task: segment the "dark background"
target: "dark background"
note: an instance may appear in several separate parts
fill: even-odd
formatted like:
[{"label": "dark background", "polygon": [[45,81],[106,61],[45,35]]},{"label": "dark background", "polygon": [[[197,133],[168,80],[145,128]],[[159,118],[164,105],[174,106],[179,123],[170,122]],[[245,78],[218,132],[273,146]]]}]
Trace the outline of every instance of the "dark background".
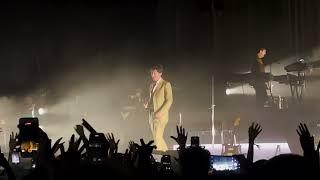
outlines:
[{"label": "dark background", "polygon": [[[131,66],[147,68],[151,64],[156,62],[163,63],[167,69],[167,73],[171,80],[176,82],[182,87],[192,79],[206,81],[210,75],[249,69],[257,48],[264,47],[268,49],[268,58],[270,62],[278,61],[285,57],[303,57],[310,56],[314,48],[318,47],[319,37],[319,2],[315,0],[304,1],[292,0],[190,0],[142,0],[132,1],[128,0],[61,2],[32,0],[27,2],[3,1],[1,5],[1,54],[1,78],[4,93],[14,93],[53,79],[75,69],[80,68],[89,73],[93,71],[101,71],[110,73],[115,69],[127,66]],[[206,83],[197,83],[199,85]]]},{"label": "dark background", "polygon": [[[290,62],[294,62],[300,58],[304,58],[308,61],[316,61],[320,56],[318,48],[320,35],[320,2],[316,0],[139,0],[79,1],[70,1],[62,2],[33,0],[26,2],[11,1],[1,1],[0,12],[1,21],[0,36],[0,96],[21,97],[33,93],[42,88],[48,89],[55,95],[51,98],[52,104],[58,104],[67,96],[90,92],[97,94],[95,90],[108,93],[111,98],[107,99],[114,109],[121,105],[120,101],[137,88],[146,89],[149,81],[148,67],[154,63],[162,63],[165,67],[164,77],[172,82],[175,100],[172,110],[172,123],[177,122],[177,113],[183,111],[190,127],[200,122],[202,129],[210,129],[211,118],[210,114],[211,100],[211,76],[215,76],[215,103],[218,107],[226,104],[225,83],[231,73],[249,70],[257,49],[261,47],[267,48],[268,52],[266,60],[267,64],[278,63],[285,59]],[[224,112],[231,109],[219,109]]]}]

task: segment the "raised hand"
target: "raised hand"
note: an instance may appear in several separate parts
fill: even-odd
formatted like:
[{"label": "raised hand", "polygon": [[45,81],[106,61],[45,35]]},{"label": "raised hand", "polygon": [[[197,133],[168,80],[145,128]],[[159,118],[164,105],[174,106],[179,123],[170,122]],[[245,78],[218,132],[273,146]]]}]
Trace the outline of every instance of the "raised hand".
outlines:
[{"label": "raised hand", "polygon": [[81,138],[82,139],[84,144],[85,144],[85,147],[88,147],[89,145],[89,141],[85,135],[83,126],[81,125],[76,125],[76,127],[74,127],[74,128],[77,133]]},{"label": "raised hand", "polygon": [[17,135],[18,137],[17,132],[15,135],[13,131],[10,135],[9,143],[9,147],[10,151],[9,149],[10,152],[16,147],[17,143],[16,139],[17,141]]},{"label": "raised hand", "polygon": [[133,141],[129,141],[128,149],[126,149],[124,157],[125,157],[124,160],[125,165],[127,165],[132,166],[137,157],[138,148],[138,144],[134,143]]},{"label": "raised hand", "polygon": [[140,141],[141,145],[138,145],[137,157],[135,161],[134,166],[138,168],[138,169],[142,168],[144,172],[145,173],[146,173],[146,169],[148,169],[152,167],[152,155],[153,149],[156,149],[156,146],[151,144],[155,143],[154,142],[153,140],[148,142],[147,145],[142,138]]},{"label": "raised hand", "polygon": [[117,153],[118,149],[118,146],[120,139],[119,140],[118,139],[116,143],[113,133],[110,134],[109,132],[107,135],[107,139],[109,143],[110,147],[110,153]]},{"label": "raised hand", "polygon": [[60,143],[59,149],[60,147],[61,154],[63,157],[66,153],[70,153],[81,154],[81,153],[84,149],[83,148],[84,145],[79,148],[81,141],[82,140],[80,136],[79,139],[76,140],[74,135],[73,133],[69,141],[69,146],[66,152],[64,147],[63,144],[64,143]]},{"label": "raised hand", "polygon": [[177,133],[177,137],[171,136],[170,137],[176,141],[179,145],[180,150],[181,149],[184,149],[185,148],[187,139],[188,133],[185,133],[185,128],[182,128],[182,126],[178,127],[180,126],[176,126]]},{"label": "raised hand", "polygon": [[314,137],[310,135],[310,133],[306,125],[307,124],[304,124],[300,123],[297,130],[296,130],[300,138],[300,143],[302,147],[304,155],[305,158],[312,163],[313,167],[314,167],[319,170],[320,166],[319,158],[320,140],[319,142],[316,150],[315,151]]},{"label": "raised hand", "polygon": [[253,163],[254,149],[254,142],[257,136],[261,133],[262,129],[260,125],[257,123],[252,123],[248,130],[249,140],[249,144],[248,148],[247,159],[249,162]]},{"label": "raised hand", "polygon": [[146,155],[148,156],[152,154],[153,150],[154,149],[158,148],[154,145],[151,145],[155,142],[153,140],[149,141],[146,145],[143,139],[140,139],[140,141],[141,145],[138,145],[138,148],[139,154]]},{"label": "raised hand", "polygon": [[79,137],[76,141],[75,136],[74,134],[73,134],[70,139],[69,144],[69,146],[67,152],[77,152],[81,154],[81,152],[79,152],[79,148],[81,141],[81,137]]},{"label": "raised hand", "polygon": [[83,126],[81,125],[76,125],[76,127],[74,127],[75,131],[77,132],[79,136],[85,136]]},{"label": "raised hand", "polygon": [[138,146],[139,145],[133,142],[134,141],[129,141],[129,147],[128,145],[129,152],[133,152],[137,150]]},{"label": "raised hand", "polygon": [[261,126],[257,123],[252,123],[250,127],[249,128],[248,132],[249,136],[249,143],[254,143],[254,141],[259,134],[260,134],[262,130]]},{"label": "raised hand", "polygon": [[129,153],[131,157],[131,160],[135,160],[136,158],[139,146],[139,145],[135,143],[132,141],[130,141],[129,144],[128,149],[129,147]]},{"label": "raised hand", "polygon": [[304,155],[312,155],[309,153],[313,153],[314,149],[314,137],[310,135],[310,133],[306,125],[307,124],[304,124],[300,123],[297,130],[296,130],[300,138],[300,143],[304,152]]},{"label": "raised hand", "polygon": [[61,155],[60,157],[63,162],[62,165],[63,163],[64,168],[68,168],[72,167],[77,166],[80,164],[81,156],[82,151],[84,150],[83,145],[84,147],[84,143],[80,148],[81,139],[82,140],[80,136],[79,139],[76,139],[74,134],[73,134],[70,139],[69,142],[69,146],[66,152],[63,145],[60,146]]},{"label": "raised hand", "polygon": [[61,147],[64,143],[65,142],[61,143],[60,143],[62,139],[62,137],[58,139],[54,144],[51,149],[52,154],[54,154],[60,149],[60,145]]}]

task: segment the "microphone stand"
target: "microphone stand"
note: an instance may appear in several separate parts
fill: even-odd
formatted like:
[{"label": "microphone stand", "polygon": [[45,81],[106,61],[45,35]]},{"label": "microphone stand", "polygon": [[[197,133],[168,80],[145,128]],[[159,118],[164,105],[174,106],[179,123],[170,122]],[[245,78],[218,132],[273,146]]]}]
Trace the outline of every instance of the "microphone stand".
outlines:
[{"label": "microphone stand", "polygon": [[272,81],[273,77],[272,72],[272,64],[271,62],[269,68],[270,70],[269,81],[268,85],[269,83],[269,90],[272,102],[272,108],[274,104],[274,98],[272,92]]}]

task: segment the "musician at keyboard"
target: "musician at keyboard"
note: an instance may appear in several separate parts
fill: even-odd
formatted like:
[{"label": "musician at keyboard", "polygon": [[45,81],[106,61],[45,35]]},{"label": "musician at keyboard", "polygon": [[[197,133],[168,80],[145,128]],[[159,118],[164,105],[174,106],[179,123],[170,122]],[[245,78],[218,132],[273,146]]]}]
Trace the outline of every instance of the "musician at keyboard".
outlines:
[{"label": "musician at keyboard", "polygon": [[263,107],[268,104],[267,103],[268,98],[267,93],[267,87],[265,78],[266,78],[265,68],[264,59],[267,53],[267,50],[264,48],[260,48],[257,52],[255,61],[253,63],[251,68],[251,72],[253,76],[253,80],[250,84],[252,85],[255,90],[256,94],[256,103],[257,107]]}]

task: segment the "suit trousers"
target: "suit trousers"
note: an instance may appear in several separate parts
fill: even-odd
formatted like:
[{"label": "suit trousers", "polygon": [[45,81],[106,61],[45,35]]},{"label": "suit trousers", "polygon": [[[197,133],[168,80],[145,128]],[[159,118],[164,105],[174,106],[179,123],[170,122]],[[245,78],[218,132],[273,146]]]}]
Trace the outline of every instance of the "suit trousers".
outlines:
[{"label": "suit trousers", "polygon": [[168,149],[168,148],[163,136],[164,135],[164,131],[168,121],[168,116],[167,114],[162,117],[159,119],[155,118],[153,112],[149,112],[149,123],[153,138],[154,141],[156,146],[157,146],[157,150],[162,151],[167,151]]}]

